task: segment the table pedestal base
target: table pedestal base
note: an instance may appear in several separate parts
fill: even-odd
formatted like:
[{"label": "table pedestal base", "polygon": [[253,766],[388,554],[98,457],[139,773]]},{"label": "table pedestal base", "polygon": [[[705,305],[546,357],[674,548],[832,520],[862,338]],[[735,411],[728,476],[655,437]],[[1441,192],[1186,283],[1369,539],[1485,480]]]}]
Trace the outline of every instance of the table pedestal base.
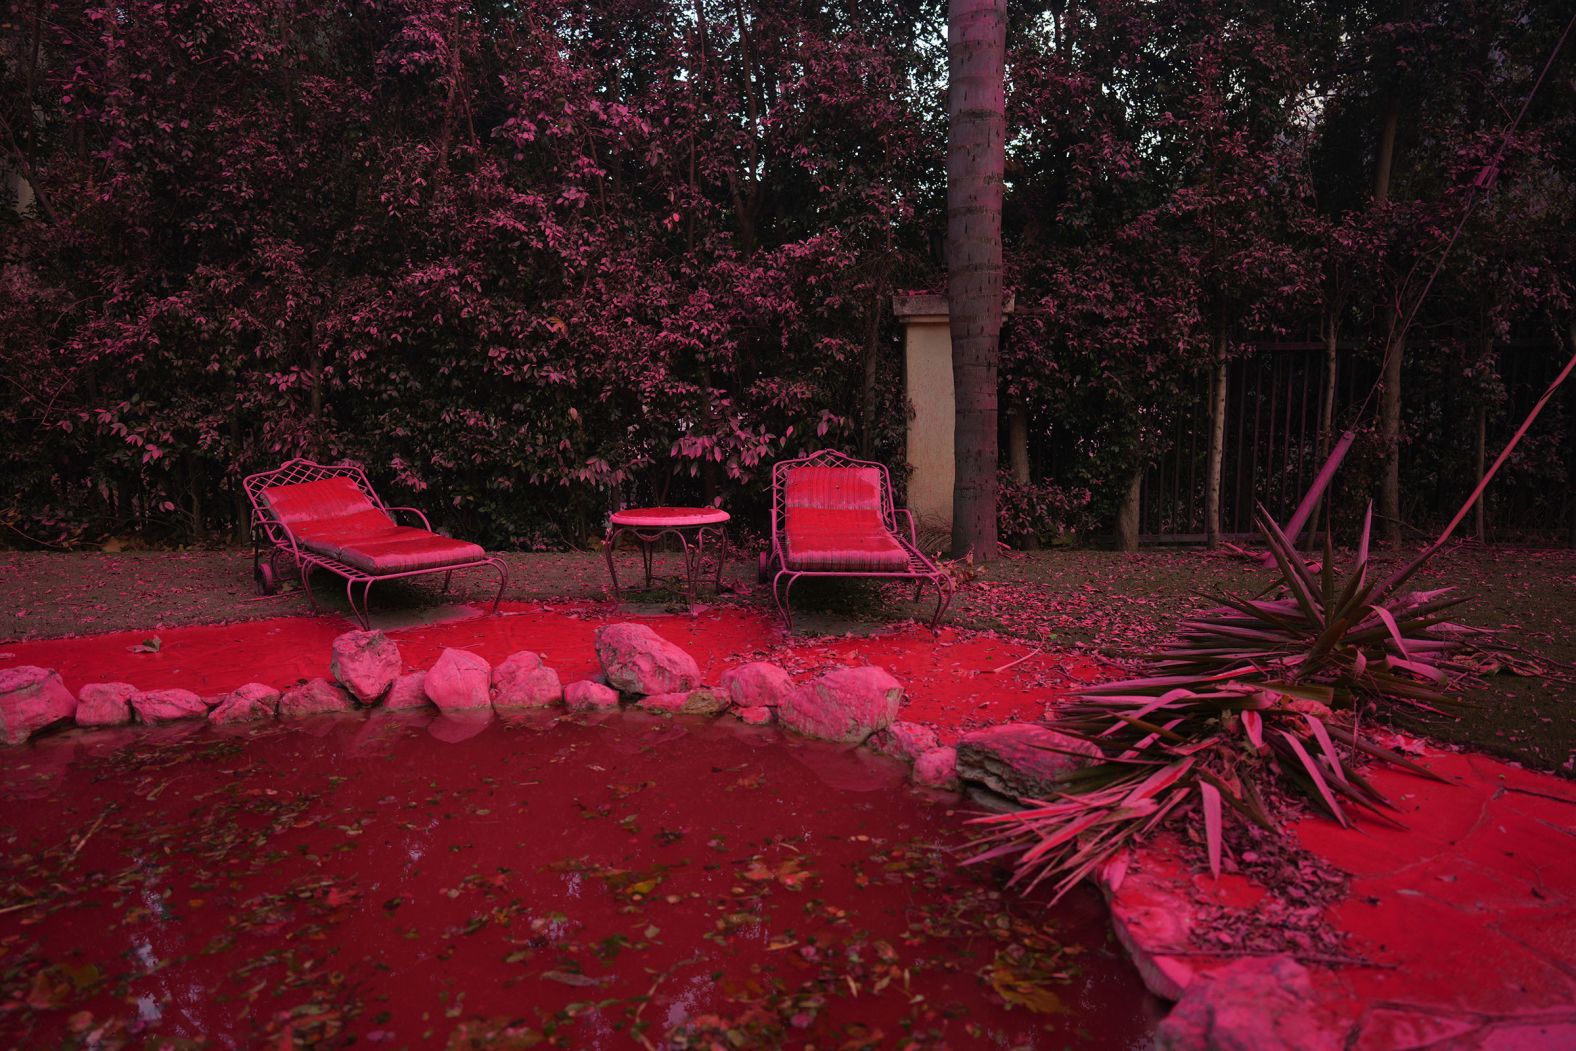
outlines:
[{"label": "table pedestal base", "polygon": [[726,529],[721,525],[706,525],[643,527],[637,526],[610,526],[604,547],[607,566],[615,595],[621,591],[614,559],[614,550],[619,540],[627,535],[634,537],[640,548],[644,574],[644,589],[650,590],[653,577],[653,560],[656,547],[665,536],[678,538],[683,556],[688,593],[691,598],[696,594],[703,559],[708,542],[715,546],[717,554],[713,585],[720,592],[720,576],[729,551]]}]

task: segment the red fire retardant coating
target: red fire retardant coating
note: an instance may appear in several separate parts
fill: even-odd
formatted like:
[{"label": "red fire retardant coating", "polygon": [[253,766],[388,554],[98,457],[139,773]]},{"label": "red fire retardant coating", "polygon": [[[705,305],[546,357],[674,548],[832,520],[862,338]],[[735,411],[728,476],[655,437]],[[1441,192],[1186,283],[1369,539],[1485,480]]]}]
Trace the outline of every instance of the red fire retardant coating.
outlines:
[{"label": "red fire retardant coating", "polygon": [[873,468],[805,467],[788,474],[785,484],[786,536],[786,565],[789,569],[811,571],[901,572],[909,566],[908,553],[894,540],[882,519],[882,498],[879,472]]},{"label": "red fire retardant coating", "polygon": [[[705,682],[717,684],[728,667],[756,660],[777,662],[800,681],[837,666],[872,664],[890,671],[906,688],[900,719],[934,726],[944,744],[953,743],[962,731],[999,722],[1039,719],[1047,705],[1083,683],[1104,677],[1097,661],[1074,653],[1042,653],[999,674],[991,671],[1020,659],[1031,650],[1020,642],[944,629],[937,637],[914,625],[872,637],[836,636],[794,638],[779,646],[772,619],[753,612],[714,610],[699,615],[643,618],[643,622],[696,658]],[[127,681],[142,689],[183,687],[209,697],[255,681],[282,688],[302,679],[328,677],[333,638],[355,626],[347,617],[319,616],[117,633],[77,638],[6,643],[0,668],[28,664],[57,669],[71,691],[91,682]],[[591,677],[600,671],[594,649],[594,629],[608,619],[592,604],[504,603],[502,617],[486,617],[471,609],[463,619],[387,631],[398,645],[406,670],[429,668],[445,647],[464,649],[497,664],[524,648],[538,652],[566,684]],[[152,633],[162,640],[158,653],[130,652]]]}]

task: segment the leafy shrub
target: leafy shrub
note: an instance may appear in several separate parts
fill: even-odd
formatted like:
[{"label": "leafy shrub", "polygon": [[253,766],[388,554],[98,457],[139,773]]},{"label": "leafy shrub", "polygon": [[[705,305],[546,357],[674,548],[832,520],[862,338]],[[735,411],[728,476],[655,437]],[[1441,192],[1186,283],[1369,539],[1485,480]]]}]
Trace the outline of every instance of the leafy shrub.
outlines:
[{"label": "leafy shrub", "polygon": [[1066,542],[1092,530],[1094,523],[1090,509],[1092,494],[1088,488],[1064,487],[1048,482],[1023,484],[1015,482],[1006,471],[1000,473],[998,484],[998,533],[1020,543],[1030,539],[1042,545]]}]

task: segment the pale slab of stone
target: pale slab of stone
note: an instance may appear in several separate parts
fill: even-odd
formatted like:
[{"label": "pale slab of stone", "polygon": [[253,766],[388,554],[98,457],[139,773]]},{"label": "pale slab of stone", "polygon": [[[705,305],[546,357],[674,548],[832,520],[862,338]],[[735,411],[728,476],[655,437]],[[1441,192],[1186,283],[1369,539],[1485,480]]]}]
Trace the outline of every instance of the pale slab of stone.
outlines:
[{"label": "pale slab of stone", "polygon": [[1090,758],[1099,754],[1098,749],[1089,743],[1032,723],[1004,723],[966,734],[957,744],[958,775],[964,780],[981,783],[999,794],[1021,800],[1047,800],[1055,797],[1066,775],[1086,764]]},{"label": "pale slab of stone", "polygon": [[646,696],[690,691],[701,685],[699,666],[689,654],[645,625],[633,623],[618,623],[598,628],[596,634],[596,652],[609,684],[623,693]]},{"label": "pale slab of stone", "polygon": [[425,692],[426,671],[415,671],[398,676],[382,701],[382,707],[387,710],[404,710],[428,707],[431,703]]},{"label": "pale slab of stone", "polygon": [[145,723],[154,723],[206,717],[209,710],[207,703],[193,691],[181,689],[166,689],[150,691],[140,691],[132,696],[129,702],[139,721]]},{"label": "pale slab of stone", "polygon": [[939,747],[939,740],[934,730],[921,724],[902,721],[896,721],[886,728],[875,733],[866,741],[866,746],[877,753],[912,763],[923,754]]},{"label": "pale slab of stone", "polygon": [[882,668],[866,667],[835,669],[798,688],[776,709],[779,722],[788,729],[806,736],[858,744],[894,721],[904,693],[900,683]]},{"label": "pale slab of stone", "polygon": [[769,725],[775,720],[774,708],[762,706],[740,708],[736,707],[731,711],[739,720],[747,725],[758,726]]},{"label": "pale slab of stone", "polygon": [[939,746],[921,754],[915,759],[911,777],[915,783],[927,787],[948,790],[956,790],[960,782],[957,774],[956,751],[953,747]]},{"label": "pale slab of stone", "polygon": [[381,631],[349,631],[336,637],[332,644],[331,675],[362,704],[374,704],[391,686],[401,672],[401,658],[398,646]]},{"label": "pale slab of stone", "polygon": [[462,650],[445,648],[438,659],[428,671],[424,683],[426,695],[436,706],[445,711],[466,710],[491,707],[490,687],[491,667],[486,660],[475,654]]},{"label": "pale slab of stone", "polygon": [[76,725],[86,727],[103,727],[124,725],[133,720],[129,700],[138,692],[136,686],[121,682],[85,684],[79,692],[75,716]]},{"label": "pale slab of stone", "polygon": [[652,712],[664,714],[718,715],[729,707],[728,699],[710,688],[702,688],[690,691],[660,694],[644,697],[636,702],[636,707]]},{"label": "pale slab of stone", "polygon": [[354,711],[356,706],[349,692],[322,678],[315,678],[285,690],[278,704],[278,716],[286,718],[328,713]]},{"label": "pale slab of stone", "polygon": [[223,697],[218,705],[209,714],[209,721],[216,725],[225,725],[270,719],[277,715],[282,695],[280,691],[262,683],[250,683],[240,687]]},{"label": "pale slab of stone", "polygon": [[549,707],[560,703],[564,696],[563,688],[557,671],[544,664],[540,656],[532,651],[519,651],[492,669],[491,690],[493,708],[501,710]]},{"label": "pale slab of stone", "polygon": [[1155,1051],[1258,1051],[1269,1047],[1286,1051],[1337,1051],[1344,1046],[1344,1029],[1320,1007],[1308,970],[1288,955],[1237,959],[1191,984],[1156,1032]]},{"label": "pale slab of stone", "polygon": [[0,740],[12,745],[21,744],[33,735],[53,725],[73,718],[78,702],[63,684],[57,672],[34,666],[18,666],[0,671]]},{"label": "pale slab of stone", "polygon": [[565,704],[572,711],[604,711],[618,708],[620,701],[618,692],[603,684],[588,680],[581,680],[569,684],[564,691]]},{"label": "pale slab of stone", "polygon": [[741,708],[765,707],[772,708],[779,706],[796,688],[791,676],[782,668],[769,662],[751,662],[725,670],[721,678],[721,685],[735,706]]}]

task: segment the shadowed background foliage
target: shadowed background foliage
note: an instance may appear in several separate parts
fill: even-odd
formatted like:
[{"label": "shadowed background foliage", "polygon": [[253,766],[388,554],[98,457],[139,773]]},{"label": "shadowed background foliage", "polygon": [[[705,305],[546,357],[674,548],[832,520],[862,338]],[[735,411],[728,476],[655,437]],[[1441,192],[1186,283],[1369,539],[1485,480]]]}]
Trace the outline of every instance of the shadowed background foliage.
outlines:
[{"label": "shadowed background foliage", "polygon": [[[768,464],[829,443],[902,465],[905,410],[893,292],[943,286],[944,5],[674,0],[77,3],[22,0],[0,16],[0,167],[16,205],[0,211],[0,517],[8,544],[62,546],[120,535],[177,543],[245,533],[239,477],[293,455],[361,460],[396,501],[420,503],[447,529],[502,547],[582,545],[617,501],[726,501],[746,525],[759,513]],[[1007,268],[1019,307],[1003,338],[1004,401],[1026,424],[1006,441],[1003,532],[1019,541],[1108,532],[1137,471],[1152,531],[1192,531],[1207,377],[1229,368],[1232,420],[1243,424],[1282,382],[1303,392],[1303,425],[1252,423],[1276,456],[1227,453],[1228,486],[1244,509],[1354,416],[1386,340],[1386,303],[1409,304],[1565,23],[1558,3],[1367,4],[1060,1],[1012,5],[1008,61]],[[1493,446],[1520,398],[1506,362],[1535,378],[1557,354],[1571,317],[1573,112],[1567,54],[1511,139],[1408,342],[1401,422],[1402,518],[1427,524],[1470,489],[1478,427]],[[1503,478],[1489,528],[1566,535],[1574,432],[1568,400],[1551,408]],[[1348,505],[1369,497],[1387,448],[1366,433],[1342,487]],[[1373,183],[1386,137],[1392,144],[1388,198],[1377,202]],[[1331,360],[1355,396],[1324,395]]]}]

